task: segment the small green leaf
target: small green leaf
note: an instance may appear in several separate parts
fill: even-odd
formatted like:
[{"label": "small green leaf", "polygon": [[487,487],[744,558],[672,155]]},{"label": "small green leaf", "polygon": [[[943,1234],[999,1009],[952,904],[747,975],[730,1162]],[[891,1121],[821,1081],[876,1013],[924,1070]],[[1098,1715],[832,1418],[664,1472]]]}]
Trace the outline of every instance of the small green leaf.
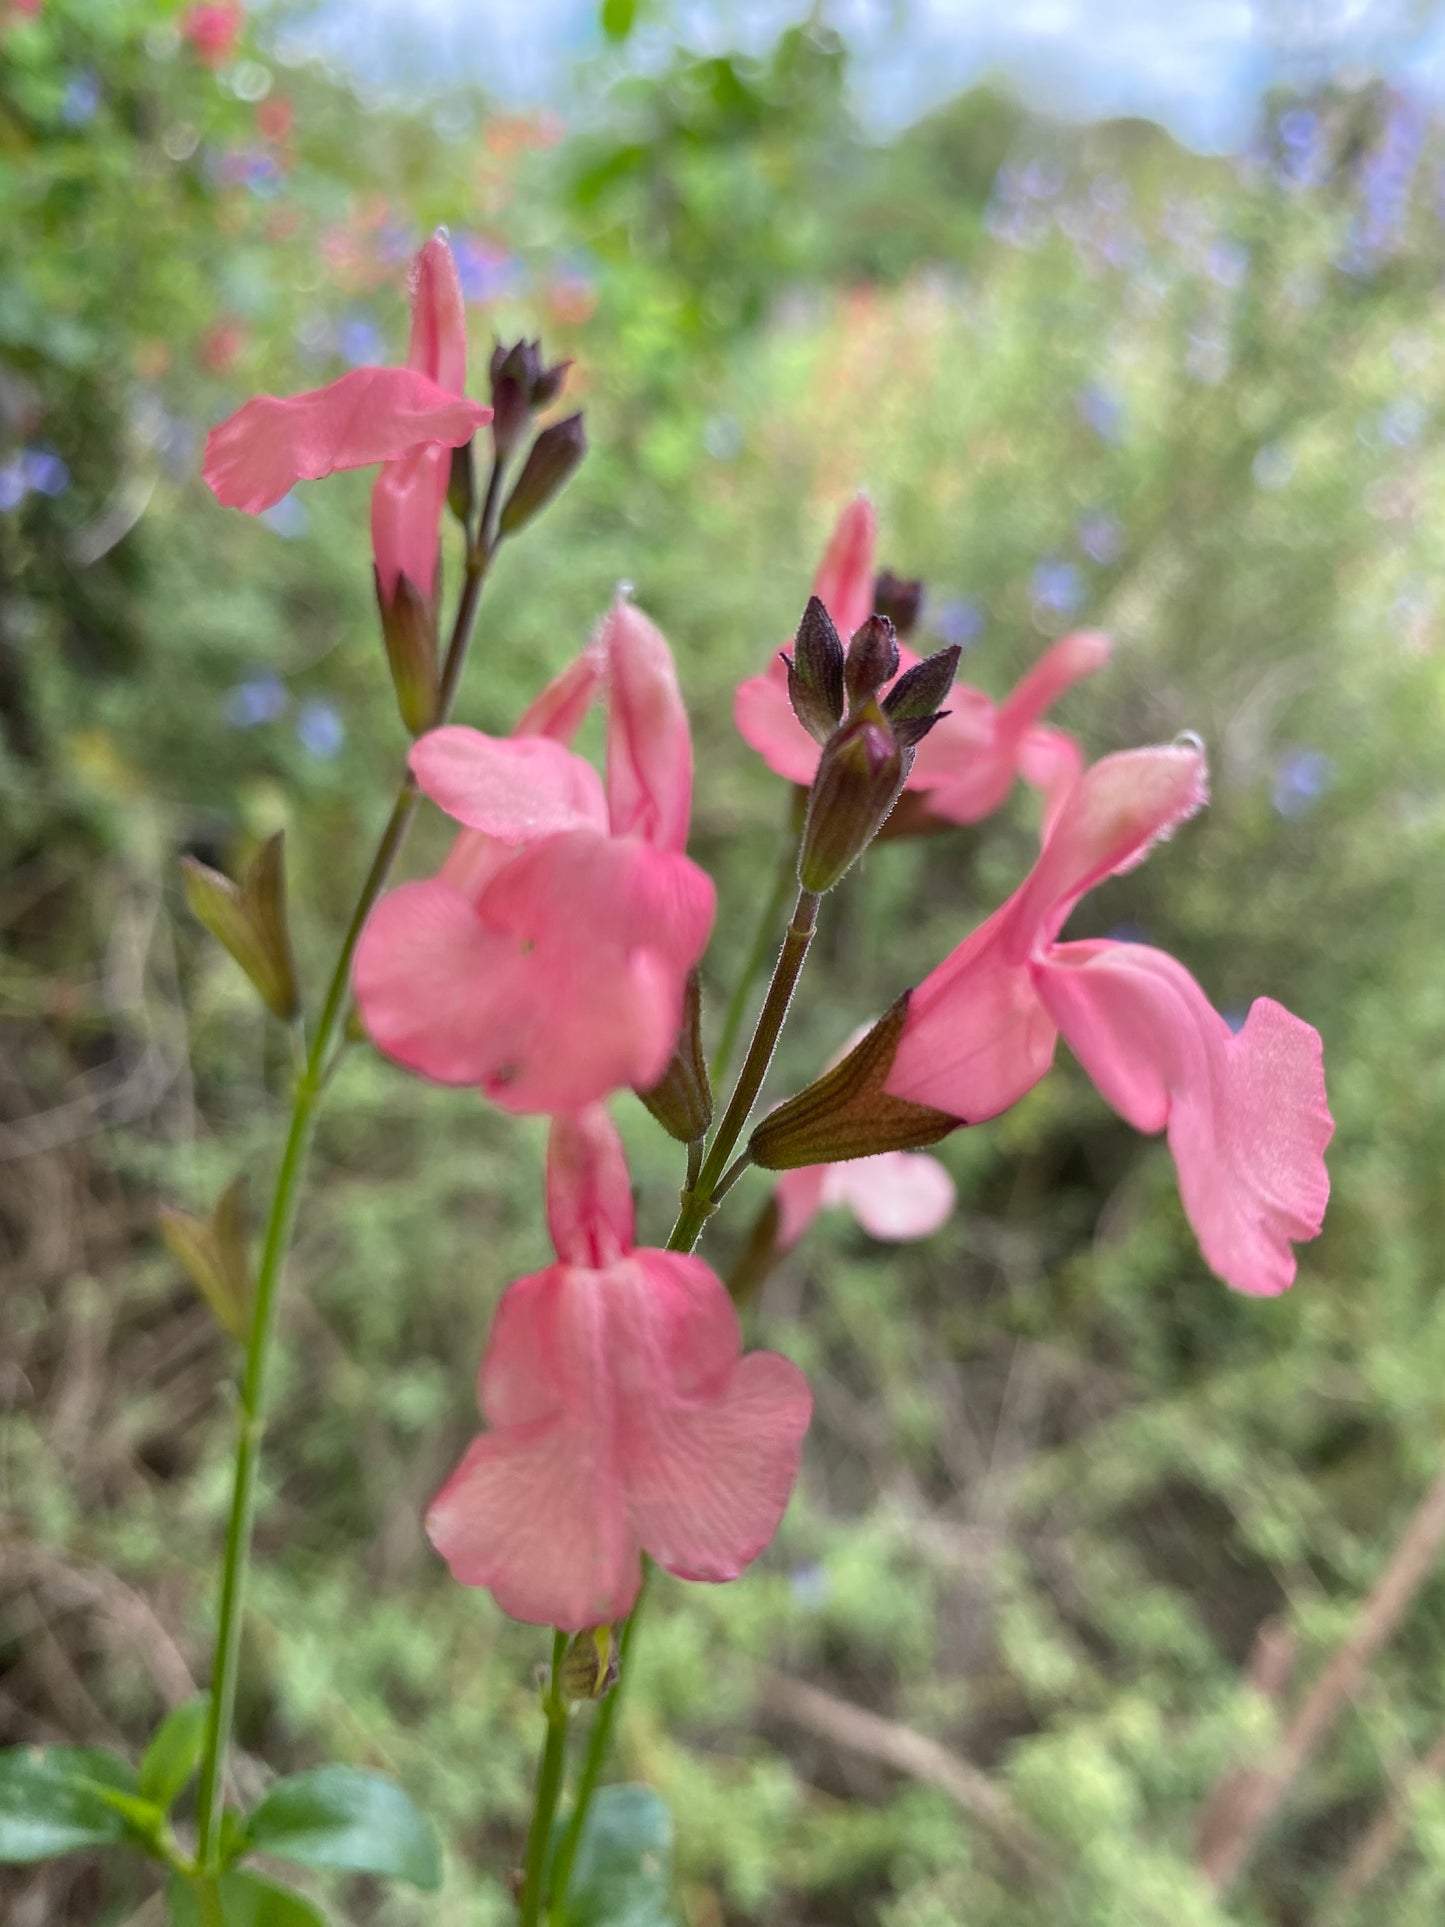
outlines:
[{"label": "small green leaf", "polygon": [[163,1721],[152,1738],[141,1760],[139,1782],[140,1792],[166,1812],[198,1768],[203,1751],[210,1696],[200,1695],[175,1708]]},{"label": "small green leaf", "polygon": [[600,15],[602,28],[608,39],[616,43],[626,42],[635,27],[639,10],[638,0],[603,0]]},{"label": "small green leaf", "polygon": [[377,1772],[344,1766],[325,1766],[278,1781],[247,1820],[246,1847],[306,1865],[369,1873],[404,1880],[427,1891],[441,1886],[441,1853],[432,1826],[399,1785]]},{"label": "small green leaf", "polygon": [[82,1848],[119,1842],[127,1838],[127,1821],[108,1801],[107,1794],[134,1795],[135,1777],[129,1764],[113,1753],[93,1748],[59,1746],[47,1748],[18,1747],[0,1751],[0,1863],[25,1863],[56,1857]]},{"label": "small green leaf", "polygon": [[672,1900],[673,1825],[667,1807],[652,1790],[638,1784],[605,1787],[595,1795],[585,1823],[563,1905],[554,1915],[558,1927],[678,1927]]},{"label": "small green leaf", "polygon": [[[232,1872],[220,1875],[217,1886],[226,1927],[328,1927],[324,1916],[310,1900],[248,1872]],[[205,1919],[195,1885],[183,1875],[173,1874],[167,1891],[172,1927],[205,1927]]]}]

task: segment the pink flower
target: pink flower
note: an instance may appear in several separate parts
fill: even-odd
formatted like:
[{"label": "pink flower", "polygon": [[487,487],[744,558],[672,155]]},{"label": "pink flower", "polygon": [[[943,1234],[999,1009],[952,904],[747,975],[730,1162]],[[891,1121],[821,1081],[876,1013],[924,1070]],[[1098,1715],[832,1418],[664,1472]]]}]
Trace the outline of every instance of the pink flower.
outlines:
[{"label": "pink flower", "polygon": [[425,245],[416,263],[409,367],[359,367],[322,388],[287,398],[259,396],[209,432],[203,474],[221,504],[257,514],[275,503],[299,480],[317,479],[338,470],[385,464],[373,494],[371,532],[384,594],[394,595],[399,574],[409,574],[428,600],[434,588],[438,539],[452,448],[464,444],[491,416],[491,409],[464,399],[465,332],[456,273],[445,238],[439,234]]},{"label": "pink flower", "polygon": [[[556,1113],[577,1110],[621,1086],[647,1088],[662,1075],[678,1032],[686,979],[706,945],[716,904],[712,881],[683,854],[691,780],[690,738],[666,643],[644,616],[620,602],[603,624],[596,645],[523,718],[528,734],[498,739],[456,725],[434,730],[414,744],[410,762],[422,790],[465,828],[438,876],[393,890],[374,909],[358,947],[354,983],[361,1014],[378,1049],[422,1075],[447,1084],[474,1084],[510,1111]],[[608,680],[608,791],[590,765],[564,747],[594,689],[602,664]]]},{"label": "pink flower", "polygon": [[[412,581],[428,604],[433,600],[440,537],[451,467],[450,445],[432,440],[384,466],[374,486],[371,505],[372,542],[381,596],[390,604],[403,574]],[[439,231],[421,248],[412,269],[412,321],[407,365],[456,397],[465,396],[467,341],[466,311],[457,269],[445,234]]]},{"label": "pink flower", "polygon": [[209,4],[193,4],[186,9],[180,20],[180,34],[192,44],[198,57],[209,66],[218,67],[231,55],[239,38],[245,11],[239,0],[215,0]]},{"label": "pink flower", "polygon": [[[1003,805],[1017,775],[1052,795],[1075,776],[1082,761],[1070,738],[1038,721],[1048,707],[1078,681],[1103,666],[1111,648],[1105,635],[1085,631],[1064,637],[1053,645],[1002,704],[963,684],[955,684],[947,701],[948,714],[921,743],[906,785],[924,815],[962,825],[980,821]],[[738,730],[775,773],[794,784],[812,784],[821,747],[795,717],[789,701],[786,666],[776,654],[765,673],[745,680],[736,691],[734,714]],[[844,511],[813,585],[845,643],[872,611],[876,517],[868,498],[859,495]],[[901,645],[899,675],[914,667],[920,658]]]},{"label": "pink flower", "polygon": [[1236,1036],[1180,963],[1156,949],[1113,941],[1057,942],[1058,934],[1077,901],[1095,884],[1142,861],[1151,846],[1206,801],[1205,760],[1195,748],[1178,746],[1115,754],[1090,768],[1061,801],[1034,869],[1015,894],[913,992],[885,1091],[976,1124],[1015,1103],[1048,1070],[1061,1031],[1108,1102],[1142,1132],[1167,1131],[1187,1213],[1209,1266],[1236,1290],[1269,1296],[1287,1289],[1297,1270],[1291,1244],[1318,1234],[1329,1193],[1323,1154],[1334,1129],[1324,1090],[1321,1043],[1315,1030],[1266,997],[1255,1002]]},{"label": "pink flower", "polygon": [[931,1236],[951,1214],[956,1196],[953,1180],[938,1160],[926,1154],[891,1151],[843,1163],[803,1167],[783,1173],[775,1192],[780,1213],[776,1244],[784,1250],[796,1242],[820,1209],[846,1205],[867,1234],[884,1242],[904,1242]]},{"label": "pink flower", "polygon": [[677,1577],[718,1582],[735,1578],[770,1543],[788,1504],[812,1410],[802,1372],[776,1353],[742,1353],[737,1315],[719,1278],[699,1258],[634,1247],[632,1201],[623,1150],[605,1111],[595,1108],[553,1123],[548,1154],[548,1216],[558,1263],[512,1284],[501,1300],[481,1369],[478,1400],[491,1430],[475,1440],[427,1513],[427,1533],[460,1583],[489,1588],[501,1609],[517,1619],[573,1631],[627,1617],[637,1597],[643,1552]]}]

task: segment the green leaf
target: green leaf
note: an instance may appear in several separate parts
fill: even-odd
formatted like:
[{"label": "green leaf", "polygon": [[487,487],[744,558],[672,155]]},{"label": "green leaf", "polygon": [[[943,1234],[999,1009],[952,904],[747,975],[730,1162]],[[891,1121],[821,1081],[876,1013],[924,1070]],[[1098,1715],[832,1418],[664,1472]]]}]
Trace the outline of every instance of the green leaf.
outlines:
[{"label": "green leaf", "polygon": [[616,43],[625,42],[634,30],[639,12],[638,0],[603,0],[600,15],[602,28],[608,39]]},{"label": "green leaf", "polygon": [[203,1751],[210,1696],[200,1695],[175,1708],[163,1721],[152,1738],[141,1761],[139,1783],[141,1793],[166,1812],[198,1768]]},{"label": "green leaf", "polygon": [[653,1790],[637,1784],[605,1787],[596,1794],[587,1815],[564,1903],[556,1915],[557,1927],[676,1927],[677,1918],[672,1901],[673,1826],[669,1811]]},{"label": "green leaf", "polygon": [[[226,1927],[327,1927],[325,1917],[311,1901],[254,1874],[236,1871],[219,1876],[218,1891]],[[172,1927],[206,1927],[196,1887],[181,1874],[173,1874],[168,1889]]]},{"label": "green leaf", "polygon": [[325,1766],[278,1781],[247,1820],[246,1850],[260,1850],[301,1864],[369,1873],[403,1880],[428,1891],[441,1886],[441,1853],[432,1826],[399,1785],[377,1772],[344,1766]]},{"label": "green leaf", "polygon": [[20,1747],[0,1751],[0,1863],[22,1863],[47,1859],[92,1846],[117,1843],[127,1838],[127,1821],[108,1801],[107,1794],[134,1795],[135,1777],[129,1764],[113,1753],[93,1748],[59,1746],[47,1748]]}]

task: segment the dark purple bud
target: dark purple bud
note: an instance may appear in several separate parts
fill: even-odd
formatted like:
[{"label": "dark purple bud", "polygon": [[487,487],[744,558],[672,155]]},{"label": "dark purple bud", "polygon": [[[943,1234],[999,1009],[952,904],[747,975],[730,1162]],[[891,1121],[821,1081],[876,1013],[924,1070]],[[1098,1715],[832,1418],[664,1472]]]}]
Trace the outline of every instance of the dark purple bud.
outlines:
[{"label": "dark purple bud", "polygon": [[875,696],[897,672],[899,655],[892,622],[885,616],[875,614],[869,617],[850,640],[845,660],[845,683],[850,707],[855,710]]},{"label": "dark purple bud", "polygon": [[840,638],[820,598],[811,597],[797,631],[795,653],[787,662],[790,701],[799,721],[821,743],[826,742],[841,722],[844,711],[844,652]]},{"label": "dark purple bud", "polygon": [[803,888],[818,895],[833,888],[875,836],[896,802],[912,763],[912,752],[901,748],[878,703],[869,698],[825,744],[810,794],[798,865],[799,880]]},{"label": "dark purple bud", "polygon": [[515,534],[538,514],[563,488],[583,458],[587,446],[583,417],[580,412],[551,425],[540,433],[530,449],[521,473],[501,512],[498,528],[503,535]]},{"label": "dark purple bud", "polygon": [[906,639],[917,624],[924,598],[924,585],[921,579],[902,577],[885,568],[876,578],[874,592],[874,610],[892,620],[897,636]]},{"label": "dark purple bud", "polygon": [[953,684],[962,651],[956,644],[924,659],[900,677],[883,701],[882,706],[890,721],[896,723],[934,715],[940,708]]}]

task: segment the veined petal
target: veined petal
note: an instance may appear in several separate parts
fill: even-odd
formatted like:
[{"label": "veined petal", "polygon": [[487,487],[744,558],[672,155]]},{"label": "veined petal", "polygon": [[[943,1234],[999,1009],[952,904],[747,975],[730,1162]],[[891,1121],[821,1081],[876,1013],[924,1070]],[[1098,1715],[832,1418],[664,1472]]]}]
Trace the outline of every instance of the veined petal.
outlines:
[{"label": "veined petal", "polygon": [[1104,1098],[1139,1131],[1167,1130],[1186,1212],[1208,1264],[1236,1290],[1275,1295],[1293,1283],[1297,1264],[1290,1244],[1316,1236],[1321,1227],[1329,1189],[1323,1154],[1334,1129],[1326,1100],[1319,1033],[1270,999],[1256,1000],[1240,1033],[1234,1036],[1182,964],[1155,948],[1102,942],[1057,945],[1033,966],[1038,993]]},{"label": "veined petal", "polygon": [[547,737],[565,746],[570,745],[603,681],[605,663],[601,651],[590,645],[549,683],[523,714],[512,734],[518,737],[529,736]]},{"label": "veined petal", "polygon": [[797,719],[789,702],[785,670],[782,681],[770,673],[748,678],[737,687],[734,700],[734,722],[745,742],[763,758],[769,768],[786,781],[809,786],[815,776],[821,752],[820,746]]},{"label": "veined petal", "polygon": [[824,1187],[832,1167],[828,1165],[800,1166],[780,1174],[774,1193],[779,1209],[777,1246],[785,1251],[797,1242],[824,1204]]},{"label": "veined petal", "polygon": [[420,444],[461,445],[490,417],[491,410],[450,393],[416,370],[382,367],[357,368],[323,388],[286,398],[263,396],[253,399],[208,434],[203,475],[220,503],[257,514],[278,501],[299,480],[317,479],[333,472],[398,459]]},{"label": "veined petal", "polygon": [[736,1314],[719,1279],[700,1261],[647,1250],[634,1259],[635,1283],[628,1288],[616,1273],[610,1275],[613,1356],[627,1359],[635,1382],[618,1384],[618,1451],[627,1490],[629,1519],[644,1549],[668,1571],[685,1578],[719,1581],[734,1578],[772,1539],[791,1495],[813,1402],[801,1371],[778,1355],[758,1351],[741,1358]]},{"label": "veined petal", "polygon": [[411,749],[409,763],[423,792],[449,815],[466,826],[512,846],[573,829],[606,830],[607,808],[600,780],[591,765],[547,736],[492,737],[462,725],[445,725],[419,738]]},{"label": "veined petal", "polygon": [[690,731],[670,648],[658,628],[625,598],[619,597],[603,622],[598,641],[606,663],[608,683],[607,790],[613,835],[634,835],[658,848],[681,852],[686,846],[691,806],[693,763]]},{"label": "veined petal", "polygon": [[633,1247],[634,1211],[630,1178],[621,1140],[610,1117],[600,1105],[593,1105],[574,1115],[554,1118],[549,1136],[546,1171],[546,1200],[549,1231],[559,1257],[565,1264],[603,1268]]},{"label": "veined petal", "polygon": [[441,387],[460,396],[466,390],[467,330],[465,302],[456,266],[445,231],[439,228],[418,252],[411,271],[411,329],[407,364],[428,376]]},{"label": "veined petal", "polygon": [[824,1204],[846,1204],[868,1235],[885,1242],[905,1242],[933,1235],[951,1215],[957,1196],[952,1176],[938,1160],[926,1154],[896,1151],[829,1166],[823,1190]]},{"label": "veined petal", "polygon": [[838,519],[813,583],[813,592],[822,601],[844,644],[873,612],[877,526],[877,513],[869,497],[861,491],[847,504]]}]

